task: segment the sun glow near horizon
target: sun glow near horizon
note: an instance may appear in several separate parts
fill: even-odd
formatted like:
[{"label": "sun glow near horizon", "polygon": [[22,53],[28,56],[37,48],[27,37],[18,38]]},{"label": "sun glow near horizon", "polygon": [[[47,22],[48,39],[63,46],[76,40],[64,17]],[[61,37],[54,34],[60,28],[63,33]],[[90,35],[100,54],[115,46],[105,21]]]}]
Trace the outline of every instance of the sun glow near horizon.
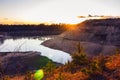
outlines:
[{"label": "sun glow near horizon", "polygon": [[28,16],[24,17],[24,19],[19,19],[15,18],[17,19],[13,18],[15,19],[11,18],[13,19],[5,18],[0,19],[0,24],[9,24],[7,25],[18,24],[18,25],[21,24],[19,25],[26,24],[36,24],[34,25],[43,24],[49,25],[52,24],[57,24],[61,23],[66,24],[71,24],[72,25],[77,24],[89,19],[99,19],[114,18],[120,18],[120,16],[101,16],[103,17],[99,16],[95,17],[94,16],[90,17],[88,16],[84,16],[80,17],[82,16],[78,17],[79,16],[75,17],[65,17],[67,18],[63,17],[58,17],[56,16],[55,18],[55,16],[51,18],[52,17],[45,17],[47,16],[39,18],[36,17],[36,19],[34,16],[30,17],[32,16]]},{"label": "sun glow near horizon", "polygon": [[0,23],[3,24],[38,24],[42,23],[47,24],[51,24],[56,23],[57,24],[61,23],[70,24],[76,24],[81,22],[85,20],[85,19],[80,18],[82,19],[75,17],[71,18],[73,17],[56,17],[58,16],[54,17],[50,18],[51,17],[45,17],[47,16],[39,18],[36,17],[36,19],[33,15],[33,17],[29,16],[25,16],[27,17],[24,17],[24,19],[13,19],[5,18],[1,19],[1,22]]},{"label": "sun glow near horizon", "polygon": [[54,23],[61,23],[74,24],[79,23],[86,19],[78,18],[76,17],[81,15],[84,16],[89,14],[96,15],[105,15],[116,16],[120,16],[119,5],[120,0],[90,0],[92,1],[84,0],[0,0],[0,11],[1,9],[0,18],[0,23],[3,24],[34,24],[45,23],[49,24]]}]

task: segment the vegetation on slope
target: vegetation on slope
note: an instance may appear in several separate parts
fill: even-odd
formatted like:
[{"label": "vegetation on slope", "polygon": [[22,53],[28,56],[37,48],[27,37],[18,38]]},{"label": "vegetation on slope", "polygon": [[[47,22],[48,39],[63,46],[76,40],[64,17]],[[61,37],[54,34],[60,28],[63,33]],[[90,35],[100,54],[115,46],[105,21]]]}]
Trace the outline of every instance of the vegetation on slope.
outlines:
[{"label": "vegetation on slope", "polygon": [[[53,63],[51,61],[46,64],[47,65],[43,67],[44,73],[45,75],[43,80],[120,80],[120,51],[119,49],[116,49],[116,53],[114,55],[110,55],[106,56],[108,55],[105,56],[101,54],[102,55],[92,57],[88,57],[84,52],[84,49],[82,48],[80,42],[78,45],[78,51],[73,54],[72,55],[72,59],[74,59],[70,62],[66,63],[66,64],[61,66],[57,66]],[[34,72],[30,71],[27,72],[27,73],[21,76],[20,75],[21,80],[34,80],[33,75],[34,77]],[[13,80],[17,77],[19,77],[19,75],[18,75],[13,78],[12,78]],[[10,79],[6,79],[9,80],[10,80]]]},{"label": "vegetation on slope", "polygon": [[44,67],[48,62],[52,62],[53,61],[44,56],[40,56],[42,55],[35,53],[37,52],[23,52],[25,53],[21,52],[17,53],[17,52],[15,53],[1,53],[0,58],[0,80],[4,80],[4,78],[7,78],[5,76],[9,75],[9,77],[17,75],[24,75],[26,72],[26,74],[30,74],[30,73],[35,71],[33,70],[37,70]]},{"label": "vegetation on slope", "polygon": [[73,58],[72,62],[68,62],[68,63],[64,65],[59,67],[52,72],[54,73],[50,75],[52,76],[50,76],[45,80],[119,80],[120,78],[120,54],[119,54],[120,52],[116,51],[116,54],[115,54],[111,56],[107,56],[101,55],[90,58],[86,56],[85,52],[84,54],[84,50],[83,48],[78,46],[78,53],[77,51],[74,55],[73,53],[72,57]]}]

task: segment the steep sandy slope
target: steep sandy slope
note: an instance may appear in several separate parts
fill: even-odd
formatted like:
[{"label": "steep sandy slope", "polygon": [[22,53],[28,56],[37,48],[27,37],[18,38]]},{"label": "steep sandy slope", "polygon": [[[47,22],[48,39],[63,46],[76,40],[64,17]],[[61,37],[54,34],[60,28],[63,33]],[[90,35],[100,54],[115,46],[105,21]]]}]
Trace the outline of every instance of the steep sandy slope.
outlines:
[{"label": "steep sandy slope", "polygon": [[42,44],[48,47],[61,50],[69,53],[73,53],[78,49],[76,48],[78,43],[80,42],[82,44],[80,45],[84,47],[86,53],[90,56],[97,55],[101,53],[106,55],[109,54],[115,53],[116,48],[119,48],[120,46],[120,19],[98,19],[100,20],[96,19],[98,20],[87,20],[77,25],[76,27],[69,30],[58,36],[57,38],[46,41],[43,43]]}]

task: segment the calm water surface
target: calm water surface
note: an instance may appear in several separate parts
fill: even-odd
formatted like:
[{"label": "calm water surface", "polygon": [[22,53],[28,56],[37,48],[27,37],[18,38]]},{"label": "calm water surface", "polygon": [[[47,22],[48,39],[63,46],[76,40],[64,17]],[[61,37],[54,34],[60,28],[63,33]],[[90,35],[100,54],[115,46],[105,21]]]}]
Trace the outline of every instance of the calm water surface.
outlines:
[{"label": "calm water surface", "polygon": [[51,59],[56,62],[62,63],[63,64],[67,62],[69,60],[71,60],[71,56],[67,53],[62,51],[49,48],[42,45],[40,44],[46,40],[53,38],[51,37],[39,37],[37,38],[23,38],[15,39],[11,38],[9,39],[1,40],[0,45],[0,52],[16,52],[20,51],[18,52],[25,51],[23,52],[28,51],[34,51],[41,52],[41,55],[45,56]]}]

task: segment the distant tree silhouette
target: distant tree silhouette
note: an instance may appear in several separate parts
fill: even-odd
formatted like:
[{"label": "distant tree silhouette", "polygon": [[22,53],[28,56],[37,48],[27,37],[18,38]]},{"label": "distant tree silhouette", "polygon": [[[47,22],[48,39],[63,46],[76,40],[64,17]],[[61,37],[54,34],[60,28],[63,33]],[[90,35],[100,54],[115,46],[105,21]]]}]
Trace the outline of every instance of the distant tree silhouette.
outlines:
[{"label": "distant tree silhouette", "polygon": [[0,32],[1,34],[6,33],[11,36],[32,36],[47,35],[54,35],[59,34],[67,30],[67,27],[66,29],[65,24],[55,24],[47,25],[43,24],[35,25],[4,25],[0,24]]}]

